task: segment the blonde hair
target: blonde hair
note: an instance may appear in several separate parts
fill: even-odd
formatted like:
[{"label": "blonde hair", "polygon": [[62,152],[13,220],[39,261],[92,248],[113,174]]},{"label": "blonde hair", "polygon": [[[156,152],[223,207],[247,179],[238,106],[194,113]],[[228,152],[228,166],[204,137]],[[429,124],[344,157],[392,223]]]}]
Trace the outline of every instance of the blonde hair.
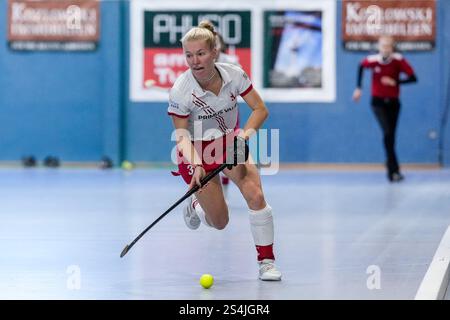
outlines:
[{"label": "blonde hair", "polygon": [[216,47],[216,33],[214,30],[214,26],[211,22],[207,20],[202,20],[197,27],[192,28],[183,36],[181,40],[182,44],[188,41],[204,40],[211,50]]}]

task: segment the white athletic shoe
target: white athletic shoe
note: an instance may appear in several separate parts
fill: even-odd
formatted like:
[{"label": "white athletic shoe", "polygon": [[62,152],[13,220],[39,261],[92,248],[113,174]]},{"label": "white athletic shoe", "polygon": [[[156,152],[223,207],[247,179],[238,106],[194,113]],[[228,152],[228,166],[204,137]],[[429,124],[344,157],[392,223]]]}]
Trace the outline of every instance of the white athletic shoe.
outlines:
[{"label": "white athletic shoe", "polygon": [[201,223],[201,221],[197,213],[196,213],[193,205],[196,200],[195,196],[191,196],[188,200],[186,205],[183,211],[183,214],[184,220],[188,228],[194,230],[198,229]]},{"label": "white athletic shoe", "polygon": [[274,260],[269,259],[265,259],[260,262],[259,263],[260,267],[259,272],[259,279],[265,281],[280,281],[281,279],[282,274],[281,273],[277,268],[274,263]]}]

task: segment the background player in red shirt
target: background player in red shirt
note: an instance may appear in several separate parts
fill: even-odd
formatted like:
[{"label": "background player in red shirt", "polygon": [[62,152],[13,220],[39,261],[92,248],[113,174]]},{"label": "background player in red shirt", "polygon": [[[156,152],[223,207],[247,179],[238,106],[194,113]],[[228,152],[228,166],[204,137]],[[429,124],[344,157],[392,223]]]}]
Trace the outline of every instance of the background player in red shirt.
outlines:
[{"label": "background player in red shirt", "polygon": [[[357,83],[357,87],[353,94],[353,100],[357,102],[360,100],[362,93],[361,88],[364,68],[372,69],[371,107],[383,132],[384,144],[386,155],[386,163],[388,179],[392,182],[397,182],[403,180],[404,176],[400,173],[400,169],[395,150],[395,137],[398,118],[401,104],[399,98],[400,88],[400,84],[416,82],[417,79],[413,69],[406,59],[400,53],[394,53],[394,49],[395,43],[393,38],[389,36],[383,36],[379,38],[379,54],[367,56],[360,64],[358,72]],[[400,78],[400,73],[404,73],[407,77]]]}]

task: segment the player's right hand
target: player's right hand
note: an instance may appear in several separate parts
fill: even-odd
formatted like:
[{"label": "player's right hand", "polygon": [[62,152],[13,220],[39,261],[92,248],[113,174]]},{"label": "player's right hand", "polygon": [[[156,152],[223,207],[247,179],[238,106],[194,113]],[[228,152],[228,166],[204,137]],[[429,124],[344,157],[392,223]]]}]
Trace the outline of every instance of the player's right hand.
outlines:
[{"label": "player's right hand", "polygon": [[201,187],[201,179],[206,176],[206,172],[202,165],[198,165],[194,167],[194,171],[193,174],[189,187],[189,189],[192,189],[195,185],[199,185],[197,186]]},{"label": "player's right hand", "polygon": [[357,88],[356,88],[353,93],[352,99],[356,102],[358,102],[360,99],[362,95],[362,93],[361,89]]}]

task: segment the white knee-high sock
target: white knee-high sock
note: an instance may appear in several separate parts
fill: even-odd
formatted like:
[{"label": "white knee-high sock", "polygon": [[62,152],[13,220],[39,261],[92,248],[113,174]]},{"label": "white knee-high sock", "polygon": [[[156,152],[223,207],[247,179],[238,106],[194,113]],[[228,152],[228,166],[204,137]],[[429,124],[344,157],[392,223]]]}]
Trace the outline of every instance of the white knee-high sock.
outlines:
[{"label": "white knee-high sock", "polygon": [[266,207],[260,210],[253,210],[249,209],[249,214],[250,226],[252,234],[258,254],[258,261],[261,261],[265,259],[274,259],[273,251],[274,233],[274,228],[272,212],[272,208],[267,204]]},{"label": "white knee-high sock", "polygon": [[192,205],[195,211],[203,224],[209,227],[212,227],[208,222],[206,219],[206,215],[205,212],[196,198],[194,198]]}]

